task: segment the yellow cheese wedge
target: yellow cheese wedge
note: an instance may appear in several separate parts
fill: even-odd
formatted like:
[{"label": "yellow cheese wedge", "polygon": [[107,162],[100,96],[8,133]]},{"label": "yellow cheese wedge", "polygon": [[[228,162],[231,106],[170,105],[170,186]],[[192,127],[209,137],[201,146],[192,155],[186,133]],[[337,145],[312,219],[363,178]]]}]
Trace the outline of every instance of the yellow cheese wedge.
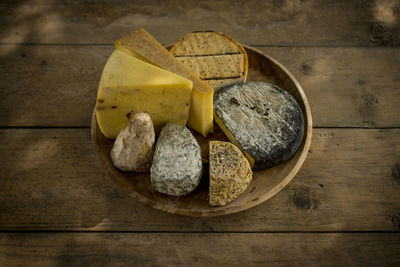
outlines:
[{"label": "yellow cheese wedge", "polygon": [[186,125],[189,114],[189,110],[192,91],[192,81],[131,56],[116,49],[110,57],[105,65],[98,90],[96,110],[97,121],[102,132],[107,138],[115,138],[122,129],[127,126],[131,116],[135,113],[140,112],[148,112],[153,122],[156,134],[168,122],[174,122],[181,125]]},{"label": "yellow cheese wedge", "polygon": [[184,66],[171,54],[152,36],[144,29],[142,28],[123,37],[114,44],[116,48],[137,58],[144,59],[149,62],[164,69],[182,76],[193,81],[193,87],[192,94],[189,117],[187,125],[204,136],[213,130],[213,95],[214,91],[212,87],[205,82],[201,80]]}]

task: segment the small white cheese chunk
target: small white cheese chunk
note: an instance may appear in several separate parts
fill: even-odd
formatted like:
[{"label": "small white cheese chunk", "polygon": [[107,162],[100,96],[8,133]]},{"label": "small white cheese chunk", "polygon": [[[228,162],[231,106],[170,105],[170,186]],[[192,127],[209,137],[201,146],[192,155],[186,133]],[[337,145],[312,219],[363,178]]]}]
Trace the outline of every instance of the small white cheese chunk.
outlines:
[{"label": "small white cheese chunk", "polygon": [[110,153],[111,158],[114,166],[121,170],[126,171],[146,172],[149,171],[151,165],[155,141],[155,134],[153,124],[148,113],[136,113],[129,123],[118,135],[114,143],[114,145]]}]

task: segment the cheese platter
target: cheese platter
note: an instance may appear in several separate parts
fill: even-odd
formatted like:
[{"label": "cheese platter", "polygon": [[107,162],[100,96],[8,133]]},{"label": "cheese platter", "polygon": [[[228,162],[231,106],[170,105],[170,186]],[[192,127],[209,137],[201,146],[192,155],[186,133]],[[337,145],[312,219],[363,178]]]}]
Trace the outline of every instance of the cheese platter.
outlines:
[{"label": "cheese platter", "polygon": [[[250,46],[242,45],[245,50],[248,64],[246,82],[261,82],[271,84],[282,89],[295,100],[302,114],[301,135],[295,150],[288,158],[273,165],[268,165],[268,168],[253,169],[251,180],[247,179],[246,187],[237,198],[230,202],[220,206],[214,206],[210,205],[209,189],[210,185],[210,165],[207,158],[210,141],[220,141],[229,142],[226,129],[222,129],[216,122],[212,123],[212,131],[207,134],[197,132],[189,128],[201,149],[202,161],[202,171],[198,186],[191,192],[185,195],[168,195],[155,190],[150,172],[122,171],[115,167],[110,156],[114,143],[114,139],[106,138],[99,125],[97,116],[96,107],[93,113],[91,125],[91,133],[93,145],[101,166],[107,174],[111,178],[133,198],[154,208],[170,213],[191,216],[214,216],[234,213],[251,208],[267,200],[275,195],[289,183],[300,169],[307,155],[311,143],[312,129],[312,120],[310,107],[305,94],[301,86],[290,72],[281,64],[273,58]],[[169,45],[165,47],[170,50],[173,45]]]}]

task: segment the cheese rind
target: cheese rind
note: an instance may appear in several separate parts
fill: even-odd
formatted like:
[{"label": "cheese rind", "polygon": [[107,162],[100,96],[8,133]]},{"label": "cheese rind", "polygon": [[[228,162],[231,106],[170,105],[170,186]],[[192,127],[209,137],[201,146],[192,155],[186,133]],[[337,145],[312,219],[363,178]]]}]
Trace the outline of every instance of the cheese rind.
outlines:
[{"label": "cheese rind", "polygon": [[220,141],[209,141],[210,173],[209,196],[209,204],[213,206],[222,206],[229,203],[241,195],[246,190],[252,179],[252,173],[250,165],[246,158],[243,155],[239,148],[232,144],[232,143]]},{"label": "cheese rind", "polygon": [[189,117],[187,125],[204,136],[213,130],[213,96],[214,90],[208,84],[201,80],[192,73],[184,66],[172,55],[152,36],[144,29],[142,28],[127,35],[116,41],[115,45],[116,49],[123,51],[132,55],[138,55],[144,58],[149,62],[164,69],[182,76],[193,81],[193,86]]},{"label": "cheese rind", "polygon": [[126,171],[146,172],[150,170],[155,142],[155,137],[154,128],[150,116],[146,113],[137,113],[132,118],[127,127],[120,131],[115,141],[112,149],[110,153],[110,156],[114,166],[121,170]]},{"label": "cheese rind", "polygon": [[225,78],[223,79],[208,79],[206,80],[209,85],[213,87],[215,92],[216,92],[223,88],[224,87],[240,82],[244,81],[243,80],[242,78]]},{"label": "cheese rind", "polygon": [[238,43],[228,36],[220,32],[208,31],[196,31],[194,32],[188,33],[173,47],[171,51],[174,55],[185,56],[211,55],[226,54],[234,54],[243,53],[243,49]]},{"label": "cheese rind", "polygon": [[246,83],[239,83],[222,89],[215,94],[214,105],[214,109],[216,122],[224,132],[230,141],[237,145],[244,153],[249,160],[254,169],[263,169],[273,167],[291,158],[300,146],[303,138],[304,126],[304,121],[303,114],[300,107],[292,96],[287,92],[274,85],[263,82],[250,82]]},{"label": "cheese rind", "polygon": [[192,81],[126,54],[116,49],[108,60],[104,68],[97,95],[96,115],[100,129],[107,138],[115,138],[122,129],[127,125],[132,115],[139,112],[148,112],[153,122],[156,134],[168,122],[174,122],[181,125],[185,125],[189,115],[189,110],[192,91]]},{"label": "cheese rind", "polygon": [[[244,72],[244,54],[236,54],[232,55],[225,55],[203,56],[190,57],[182,56],[176,57],[182,64],[186,66],[201,79],[228,79],[237,78],[243,76]],[[243,79],[240,80],[243,81]]]},{"label": "cheese rind", "polygon": [[155,150],[152,165],[150,170],[151,182],[154,189],[161,193],[177,196],[187,195],[199,185],[202,173],[202,163],[200,147],[193,135],[186,127],[172,123],[168,123],[162,130],[158,139]]},{"label": "cheese rind", "polygon": [[220,32],[206,31],[198,31],[187,34],[173,45],[169,52],[176,57],[182,64],[204,81],[208,83],[216,91],[222,87],[233,84],[239,81],[246,82],[248,70],[248,58],[247,53],[243,46],[233,39],[225,34]]}]

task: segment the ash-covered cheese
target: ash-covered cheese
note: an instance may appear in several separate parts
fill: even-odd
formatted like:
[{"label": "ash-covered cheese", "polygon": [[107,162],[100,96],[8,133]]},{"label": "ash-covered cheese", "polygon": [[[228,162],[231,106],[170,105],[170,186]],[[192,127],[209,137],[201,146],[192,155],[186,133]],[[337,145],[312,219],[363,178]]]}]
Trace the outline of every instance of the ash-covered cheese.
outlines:
[{"label": "ash-covered cheese", "polygon": [[153,161],[150,171],[151,177],[151,182],[154,189],[161,193],[177,196],[187,195],[191,192],[199,185],[202,173],[202,161],[200,147],[193,135],[186,127],[178,125],[174,123],[168,123],[161,131],[156,146],[154,154]]},{"label": "ash-covered cheese", "polygon": [[215,120],[227,136],[229,140],[238,146],[244,153],[249,160],[254,169],[261,169],[273,167],[287,160],[292,157],[299,147],[302,141],[304,129],[304,120],[302,112],[299,106],[293,97],[281,88],[265,82],[251,82],[247,83],[239,83],[224,88],[217,92],[214,97],[214,106]]},{"label": "ash-covered cheese", "polygon": [[209,204],[213,206],[222,206],[229,203],[241,195],[246,190],[252,179],[252,173],[250,165],[248,161],[240,150],[236,146],[229,142],[217,141],[210,141],[209,144],[210,179],[209,190]]},{"label": "ash-covered cheese", "polygon": [[149,114],[147,113],[137,113],[132,118],[129,123],[117,136],[110,154],[114,166],[121,170],[126,171],[146,172],[149,171],[151,165],[155,141],[155,134],[153,124]]}]

